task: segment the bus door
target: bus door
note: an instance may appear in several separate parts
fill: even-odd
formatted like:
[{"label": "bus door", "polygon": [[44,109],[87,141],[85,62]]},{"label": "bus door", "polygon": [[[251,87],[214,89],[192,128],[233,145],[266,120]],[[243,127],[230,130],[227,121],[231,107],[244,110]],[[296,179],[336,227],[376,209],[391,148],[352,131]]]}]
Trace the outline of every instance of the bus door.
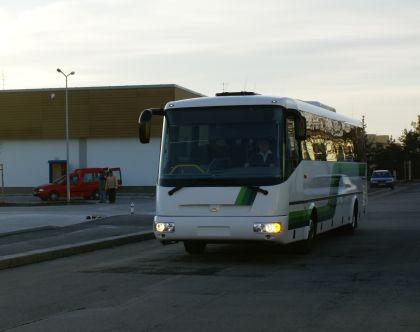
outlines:
[{"label": "bus door", "polygon": [[285,177],[286,179],[291,175],[298,165],[300,160],[299,151],[299,146],[298,142],[296,138],[295,117],[288,116],[285,123],[286,131],[285,140],[286,138],[285,155]]}]

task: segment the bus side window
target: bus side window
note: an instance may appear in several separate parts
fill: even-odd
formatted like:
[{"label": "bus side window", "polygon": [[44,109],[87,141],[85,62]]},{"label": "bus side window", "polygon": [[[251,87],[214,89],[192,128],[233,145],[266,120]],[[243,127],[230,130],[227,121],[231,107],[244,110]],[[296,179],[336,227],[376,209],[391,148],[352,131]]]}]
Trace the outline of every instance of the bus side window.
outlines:
[{"label": "bus side window", "polygon": [[286,120],[286,177],[290,176],[299,163],[300,159],[299,154],[299,145],[295,135],[295,119],[292,117],[288,117]]}]

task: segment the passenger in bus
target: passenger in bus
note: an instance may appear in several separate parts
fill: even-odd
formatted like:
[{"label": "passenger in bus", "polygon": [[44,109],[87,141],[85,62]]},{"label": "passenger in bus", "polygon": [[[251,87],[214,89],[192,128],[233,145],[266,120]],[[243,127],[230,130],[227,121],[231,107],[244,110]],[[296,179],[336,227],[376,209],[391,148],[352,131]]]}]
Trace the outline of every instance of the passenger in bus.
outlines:
[{"label": "passenger in bus", "polygon": [[244,145],[243,144],[241,139],[238,139],[234,140],[228,140],[227,142],[228,148],[226,152],[226,155],[229,159],[229,167],[235,168],[236,167],[242,167],[246,161],[246,149]]}]

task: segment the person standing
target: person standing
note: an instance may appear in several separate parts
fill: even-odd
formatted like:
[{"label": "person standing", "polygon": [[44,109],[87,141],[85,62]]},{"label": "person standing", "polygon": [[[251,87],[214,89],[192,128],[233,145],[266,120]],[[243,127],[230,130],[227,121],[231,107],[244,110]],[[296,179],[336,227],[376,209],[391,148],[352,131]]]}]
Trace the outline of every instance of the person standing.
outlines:
[{"label": "person standing", "polygon": [[99,203],[106,203],[106,181],[105,172],[101,172],[99,176],[99,184],[98,188],[99,194]]},{"label": "person standing", "polygon": [[108,176],[106,179],[106,186],[105,188],[108,194],[109,199],[109,203],[115,203],[116,197],[116,192],[118,188],[118,181],[116,177],[116,176],[113,175],[112,171],[109,171]]}]

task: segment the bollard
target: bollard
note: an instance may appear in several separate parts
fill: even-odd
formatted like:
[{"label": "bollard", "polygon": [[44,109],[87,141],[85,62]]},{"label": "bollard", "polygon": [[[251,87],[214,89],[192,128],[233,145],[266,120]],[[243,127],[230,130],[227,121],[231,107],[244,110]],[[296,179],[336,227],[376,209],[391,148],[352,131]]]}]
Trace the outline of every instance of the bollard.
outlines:
[{"label": "bollard", "polygon": [[130,214],[134,214],[134,202],[131,202],[130,207]]}]

